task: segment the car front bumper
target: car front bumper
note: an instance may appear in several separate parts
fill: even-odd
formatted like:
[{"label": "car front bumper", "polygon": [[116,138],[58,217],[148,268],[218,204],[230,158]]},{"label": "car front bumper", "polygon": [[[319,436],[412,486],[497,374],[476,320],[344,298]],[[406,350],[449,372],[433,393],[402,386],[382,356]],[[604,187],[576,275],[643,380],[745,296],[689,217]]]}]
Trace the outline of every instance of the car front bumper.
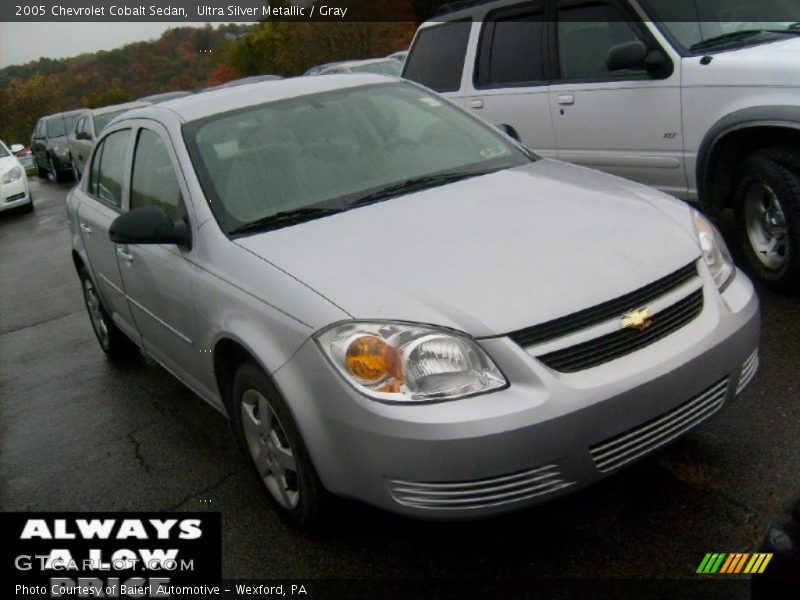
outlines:
[{"label": "car front bumper", "polygon": [[28,184],[27,177],[24,176],[19,180],[9,184],[0,184],[0,211],[9,210],[26,205],[32,202]]},{"label": "car front bumper", "polygon": [[730,401],[756,373],[760,332],[759,304],[751,282],[740,272],[721,296],[716,291],[706,269],[702,269],[705,303],[700,315],[685,327],[647,347],[594,368],[570,374],[550,370],[505,336],[480,341],[509,379],[509,388],[492,393],[454,401],[420,405],[386,405],[360,395],[335,372],[312,340],[307,341],[288,363],[272,374],[289,403],[320,478],[329,491],[399,513],[425,518],[448,519],[470,518],[514,510],[550,499],[591,483],[652,452],[692,429]]}]

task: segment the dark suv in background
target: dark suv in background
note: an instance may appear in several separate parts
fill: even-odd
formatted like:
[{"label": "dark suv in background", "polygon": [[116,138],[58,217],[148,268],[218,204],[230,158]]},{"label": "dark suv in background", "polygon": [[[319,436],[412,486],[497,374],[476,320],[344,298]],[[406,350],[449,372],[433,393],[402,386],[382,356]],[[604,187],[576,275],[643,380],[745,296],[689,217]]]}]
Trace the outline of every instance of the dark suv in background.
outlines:
[{"label": "dark suv in background", "polygon": [[84,110],[75,110],[46,116],[41,118],[35,126],[30,145],[39,176],[44,177],[51,177],[56,182],[60,182],[64,173],[72,174],[72,162],[69,150],[67,135],[73,132],[78,118],[83,114]]}]

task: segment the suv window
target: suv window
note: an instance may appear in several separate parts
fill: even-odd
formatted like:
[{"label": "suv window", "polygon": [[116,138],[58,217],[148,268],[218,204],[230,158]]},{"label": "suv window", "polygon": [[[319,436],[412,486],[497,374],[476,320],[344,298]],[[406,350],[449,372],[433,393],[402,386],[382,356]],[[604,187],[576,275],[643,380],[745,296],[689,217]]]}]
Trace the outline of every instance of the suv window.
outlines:
[{"label": "suv window", "polygon": [[35,126],[34,135],[35,138],[39,138],[44,137],[44,123],[45,123],[44,119],[40,119]]},{"label": "suv window", "polygon": [[78,121],[78,122],[75,129],[75,134],[80,133],[84,131],[87,117],[86,116],[82,116]]},{"label": "suv window", "polygon": [[88,190],[100,199],[117,208],[121,208],[122,194],[122,185],[125,161],[130,135],[130,130],[122,130],[111,134],[103,140],[102,144],[95,153],[91,170],[91,176]]},{"label": "suv window", "polygon": [[642,41],[635,26],[625,19],[625,15],[609,4],[595,4],[560,8],[557,12],[557,39],[561,79],[618,79],[646,73],[642,71],[626,71],[610,72],[606,66],[606,61],[609,50],[616,45],[628,42]]},{"label": "suv window", "polygon": [[139,134],[135,152],[131,187],[130,204],[130,209],[153,205],[162,207],[173,220],[178,220],[181,215],[181,195],[179,183],[171,162],[170,155],[162,138],[155,132],[145,129],[141,129]]},{"label": "suv window", "polygon": [[420,83],[438,92],[457,91],[460,87],[468,39],[472,24],[471,20],[462,20],[425,28],[419,31],[405,63],[403,76],[407,79]]},{"label": "suv window", "polygon": [[544,29],[543,10],[541,6],[527,6],[521,10],[505,11],[491,15],[483,28],[481,36],[476,76],[476,87],[512,86],[545,81],[543,42]]}]

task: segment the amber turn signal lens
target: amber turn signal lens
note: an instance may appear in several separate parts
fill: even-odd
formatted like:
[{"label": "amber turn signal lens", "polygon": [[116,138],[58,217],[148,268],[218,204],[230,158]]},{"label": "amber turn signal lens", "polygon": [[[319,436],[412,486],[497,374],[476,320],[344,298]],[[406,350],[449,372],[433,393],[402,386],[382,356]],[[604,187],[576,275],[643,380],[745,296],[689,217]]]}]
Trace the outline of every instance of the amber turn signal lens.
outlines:
[{"label": "amber turn signal lens", "polygon": [[346,352],[345,360],[346,368],[351,374],[365,382],[375,382],[387,376],[402,380],[401,366],[398,351],[387,344],[379,337],[368,335],[363,335],[351,342]]}]

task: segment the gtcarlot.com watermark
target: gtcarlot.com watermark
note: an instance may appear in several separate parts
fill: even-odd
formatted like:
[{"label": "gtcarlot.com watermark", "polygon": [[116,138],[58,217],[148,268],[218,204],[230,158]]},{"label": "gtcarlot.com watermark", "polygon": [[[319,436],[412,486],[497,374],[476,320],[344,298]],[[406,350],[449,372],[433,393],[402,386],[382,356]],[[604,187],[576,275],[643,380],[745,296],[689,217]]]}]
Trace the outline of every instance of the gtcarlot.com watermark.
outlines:
[{"label": "gtcarlot.com watermark", "polygon": [[104,513],[100,516],[71,514],[63,515],[13,513],[2,518],[12,522],[2,529],[13,537],[4,541],[4,581],[13,583],[15,595],[55,597],[153,598],[176,596],[220,596],[220,518],[218,513],[202,513],[158,514]]}]

